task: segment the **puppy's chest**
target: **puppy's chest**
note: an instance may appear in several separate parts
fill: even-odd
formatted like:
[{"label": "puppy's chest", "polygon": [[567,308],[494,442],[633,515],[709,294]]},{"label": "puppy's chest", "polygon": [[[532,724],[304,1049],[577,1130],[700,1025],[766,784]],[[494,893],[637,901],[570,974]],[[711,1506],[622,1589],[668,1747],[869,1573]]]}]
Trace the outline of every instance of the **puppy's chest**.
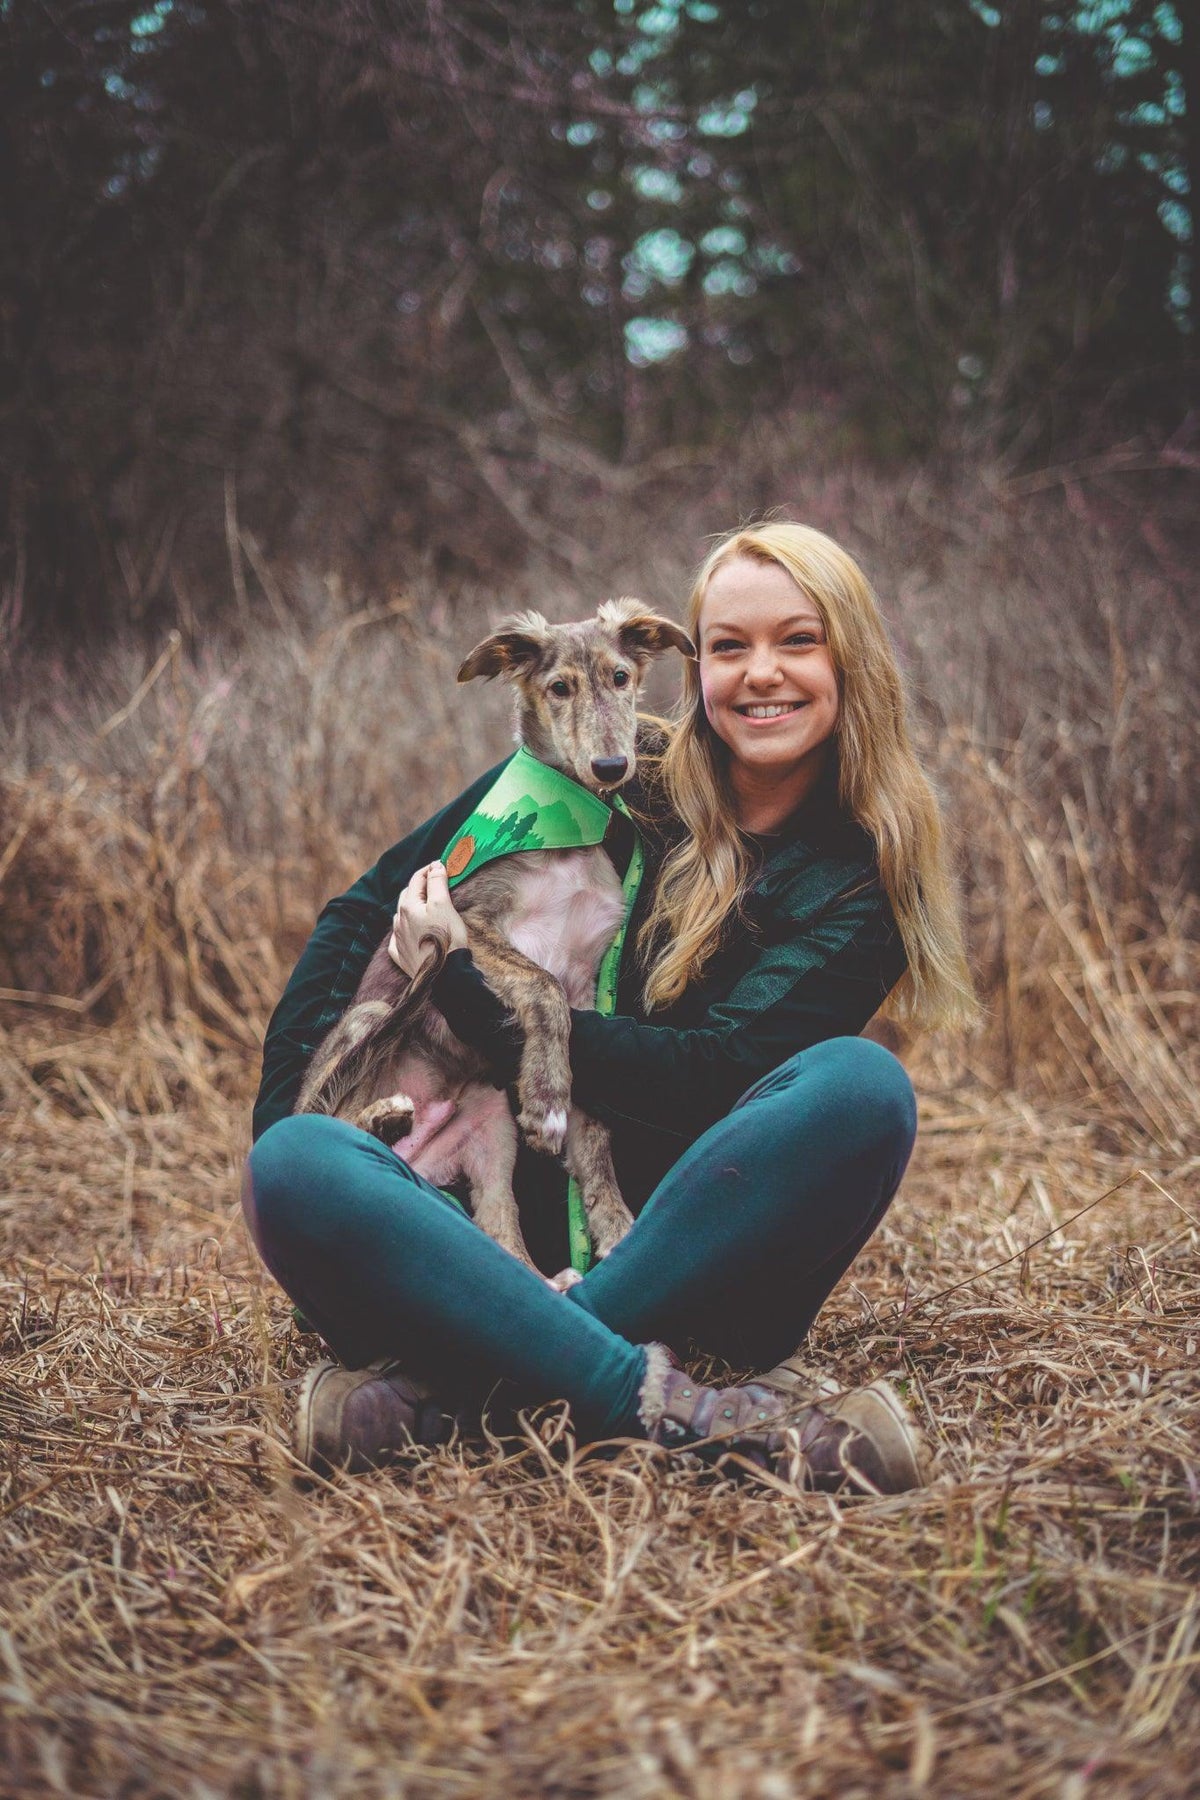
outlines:
[{"label": "puppy's chest", "polygon": [[615,935],[624,911],[621,885],[611,862],[601,848],[582,850],[528,853],[515,859],[513,904],[504,930],[515,947],[558,978],[572,1005],[594,1005],[596,976],[602,956]]}]

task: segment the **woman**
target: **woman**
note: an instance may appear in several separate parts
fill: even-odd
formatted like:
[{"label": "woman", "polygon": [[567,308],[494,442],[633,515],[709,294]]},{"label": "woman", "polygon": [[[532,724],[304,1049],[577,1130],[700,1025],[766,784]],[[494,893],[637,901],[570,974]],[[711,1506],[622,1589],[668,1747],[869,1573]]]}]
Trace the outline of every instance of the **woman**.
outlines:
[{"label": "woman", "polygon": [[[563,1295],[507,1255],[387,1148],[341,1121],[290,1114],[307,1055],[348,1001],[394,910],[392,955],[413,973],[431,929],[446,931],[452,949],[433,994],[457,1033],[489,1055],[498,1085],[511,1080],[515,1054],[511,1021],[477,974],[436,856],[494,778],[491,772],[326,909],[269,1029],[246,1186],[247,1215],[264,1260],[342,1362],[311,1372],[298,1408],[297,1450],[315,1466],[376,1464],[414,1440],[441,1441],[453,1426],[448,1407],[478,1407],[497,1386],[517,1405],[567,1398],[580,1435],[716,1445],[808,1485],[894,1491],[920,1482],[919,1439],[886,1383],[819,1404],[787,1362],[830,1290],[877,1227],[901,1180],[916,1130],[912,1090],[898,1061],[858,1034],[881,1005],[924,1025],[968,1016],[973,1002],[933,797],[908,742],[899,676],[873,595],[853,559],[820,532],[787,522],[734,531],[707,556],[692,594],[689,627],[700,655],[687,669],[679,718],[639,797],[648,864],[621,971],[616,1017],[574,1013],[570,1052],[576,1100],[610,1126],[621,1187],[637,1221],[612,1254]],[[561,1196],[540,1157],[517,1170],[526,1242],[547,1271],[561,1266]],[[693,1343],[738,1365],[769,1372],[754,1382],[717,1390],[692,1381],[663,1347]]]}]

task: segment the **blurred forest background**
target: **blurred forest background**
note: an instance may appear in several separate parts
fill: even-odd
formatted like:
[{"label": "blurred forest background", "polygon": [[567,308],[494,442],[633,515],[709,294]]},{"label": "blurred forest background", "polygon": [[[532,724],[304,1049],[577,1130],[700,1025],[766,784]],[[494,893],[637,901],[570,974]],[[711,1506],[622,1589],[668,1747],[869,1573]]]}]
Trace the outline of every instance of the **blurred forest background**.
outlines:
[{"label": "blurred forest background", "polygon": [[[245,0],[0,0],[0,1660],[0,1792],[31,1795],[479,1797],[505,1792],[709,1800],[979,1792],[1038,1800],[1193,1792],[1200,1727],[1200,1379],[1195,1348],[1200,1236],[1197,559],[1200,555],[1200,14],[1168,0]],[[910,686],[914,730],[951,822],[984,1018],[976,1030],[908,1045],[922,1128],[901,1198],[822,1313],[806,1349],[822,1377],[901,1381],[936,1453],[930,1489],[878,1504],[776,1493],[637,1458],[575,1459],[551,1419],[512,1456],[460,1447],[422,1456],[415,1470],[297,1492],[287,1443],[296,1385],[319,1352],[245,1243],[236,1196],[265,1022],[321,904],[509,745],[504,694],[454,686],[464,652],[513,605],[574,617],[623,591],[678,610],[710,534],[771,507],[821,527],[857,554],[878,592]]]},{"label": "blurred forest background", "polygon": [[[1197,470],[1200,298],[1191,260],[1200,182],[1200,29],[1193,9],[1158,0],[890,3],[886,0],[667,0],[155,0],[5,0],[0,9],[0,333],[0,460],[4,473],[0,627],[78,630],[211,615],[258,587],[235,540],[363,582],[388,581],[419,552],[448,575],[497,579],[536,546],[572,563],[578,551],[560,517],[566,498],[663,483],[683,466],[730,464],[748,421],[787,419],[823,459],[948,466],[968,457],[1010,476],[1090,455],[1111,467]],[[789,498],[770,484],[750,504]]]}]

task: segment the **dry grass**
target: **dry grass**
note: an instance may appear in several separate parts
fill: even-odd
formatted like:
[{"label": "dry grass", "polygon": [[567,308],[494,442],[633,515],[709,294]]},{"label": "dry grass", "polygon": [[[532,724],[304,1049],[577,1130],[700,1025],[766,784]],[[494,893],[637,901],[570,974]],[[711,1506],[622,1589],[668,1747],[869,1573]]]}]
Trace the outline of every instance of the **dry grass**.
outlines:
[{"label": "dry grass", "polygon": [[[847,513],[871,536],[922,691],[923,725],[968,846],[968,900],[990,1018],[975,1038],[916,1052],[924,1131],[898,1206],[817,1323],[811,1360],[848,1383],[882,1371],[904,1381],[937,1450],[934,1485],[914,1497],[841,1503],[744,1485],[635,1449],[608,1459],[575,1451],[551,1411],[517,1445],[430,1452],[409,1473],[299,1486],[286,1444],[293,1389],[316,1350],[245,1246],[235,1194],[263,1018],[320,898],[504,740],[501,708],[488,710],[484,744],[461,744],[449,701],[452,668],[479,610],[434,613],[419,591],[376,619],[330,603],[248,645],[180,647],[117,725],[151,666],[111,658],[90,683],[44,664],[28,705],[4,718],[9,778],[0,793],[0,1099],[5,1115],[0,1263],[0,1707],[5,1795],[688,1796],[1189,1794],[1200,1722],[1200,1418],[1194,915],[1187,891],[1186,791],[1195,774],[1185,659],[1168,644],[1151,566],[1117,626],[1088,604],[1115,576],[1086,528],[1049,542],[1036,518],[1006,554],[1025,568],[1026,598],[956,511],[927,556],[928,501],[859,488]],[[1069,566],[1071,607],[1043,621],[1036,675],[1022,634]],[[1154,706],[1152,733],[1130,727],[1129,693]]]}]

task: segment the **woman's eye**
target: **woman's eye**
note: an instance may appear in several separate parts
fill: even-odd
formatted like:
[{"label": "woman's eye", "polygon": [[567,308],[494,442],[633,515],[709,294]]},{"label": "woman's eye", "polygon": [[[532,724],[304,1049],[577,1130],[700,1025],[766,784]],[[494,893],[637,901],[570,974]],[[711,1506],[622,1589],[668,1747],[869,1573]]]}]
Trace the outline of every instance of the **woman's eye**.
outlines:
[{"label": "woman's eye", "polygon": [[564,698],[568,696],[570,692],[569,684],[564,679],[556,679],[549,684],[549,692],[556,697]]},{"label": "woman's eye", "polygon": [[630,679],[629,671],[623,668],[619,668],[614,671],[613,678],[613,686],[619,689],[627,686]]},{"label": "woman's eye", "polygon": [[787,645],[799,645],[807,647],[815,644],[819,641],[815,633],[809,632],[800,632],[789,635],[786,641]]},{"label": "woman's eye", "polygon": [[709,646],[710,653],[716,654],[736,651],[742,647],[738,640],[728,639],[714,640]]}]

